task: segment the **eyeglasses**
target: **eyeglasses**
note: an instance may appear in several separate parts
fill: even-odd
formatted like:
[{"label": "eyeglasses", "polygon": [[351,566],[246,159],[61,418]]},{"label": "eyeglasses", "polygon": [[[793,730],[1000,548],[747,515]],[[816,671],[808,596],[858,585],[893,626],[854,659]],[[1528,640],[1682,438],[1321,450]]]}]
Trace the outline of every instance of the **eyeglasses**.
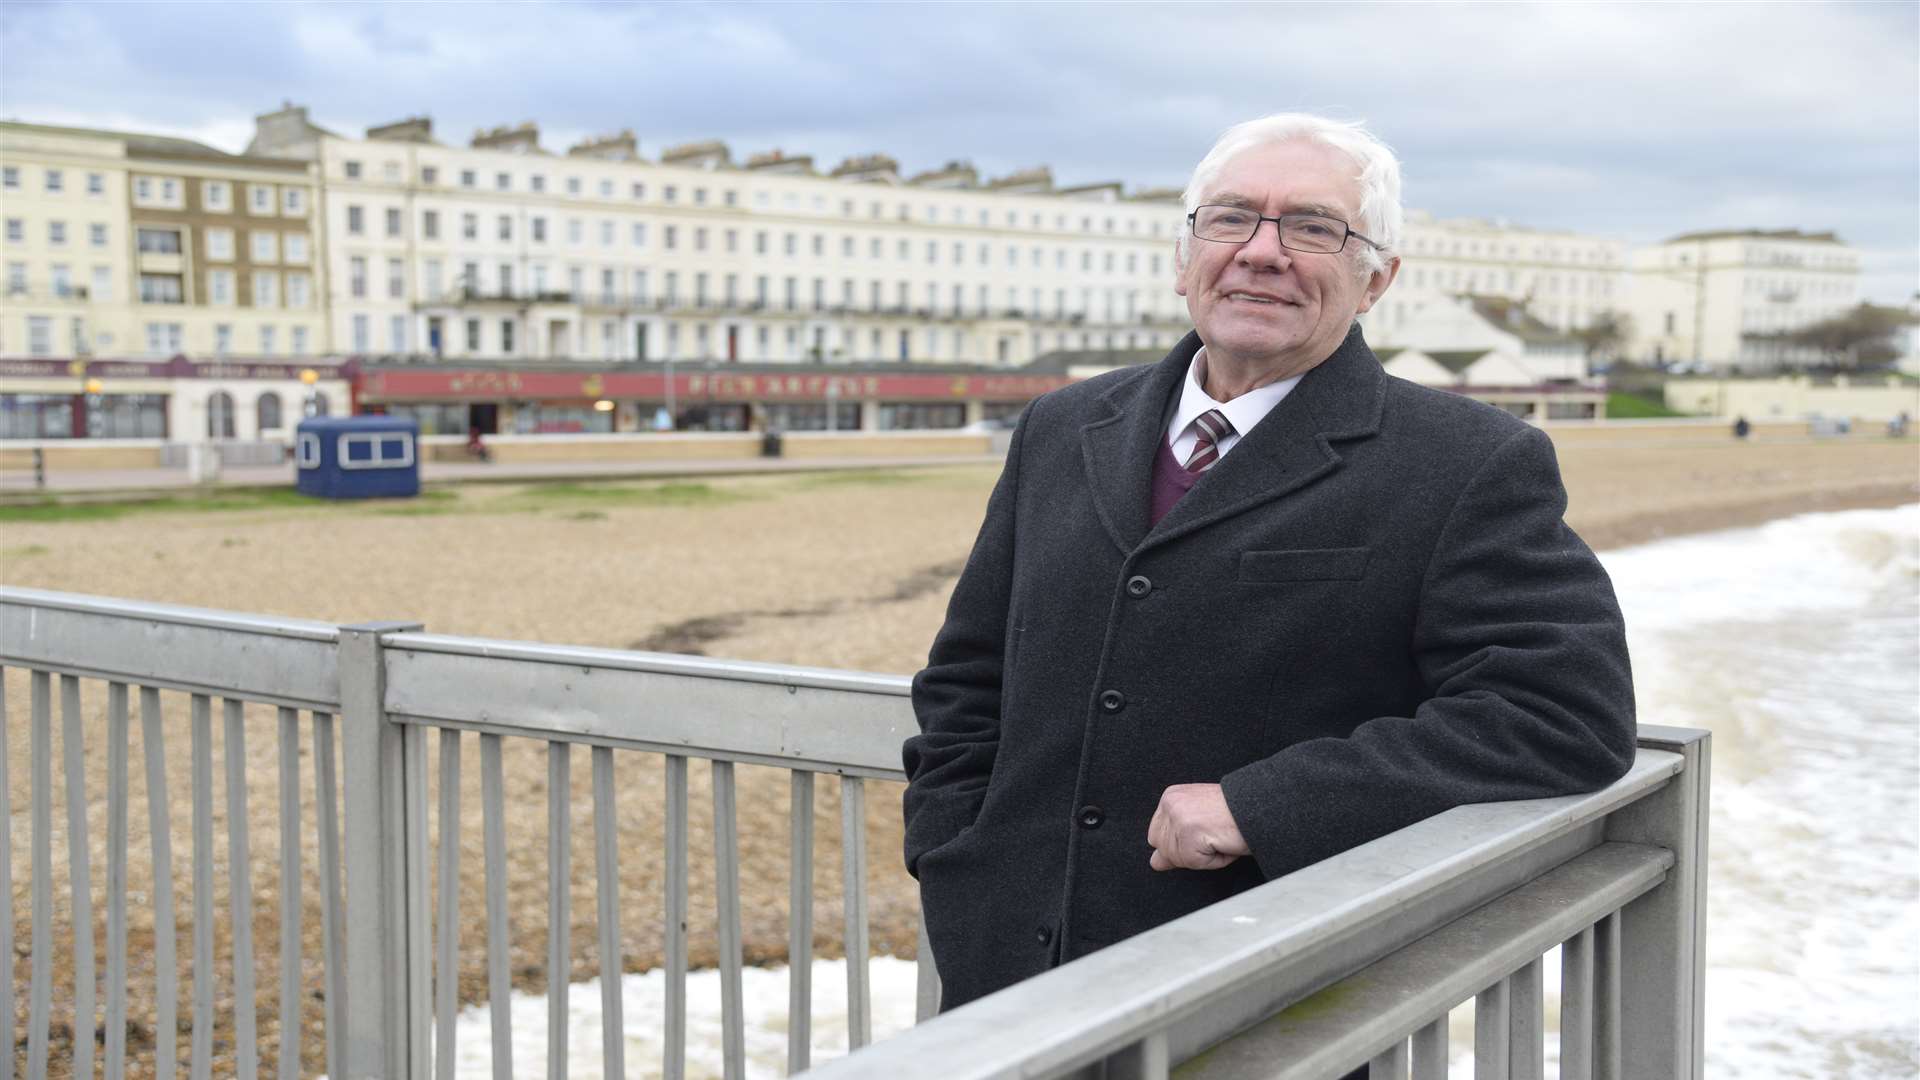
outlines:
[{"label": "eyeglasses", "polygon": [[1352,230],[1347,223],[1338,219],[1311,213],[1285,214],[1269,217],[1244,207],[1220,204],[1205,204],[1187,216],[1194,237],[1212,242],[1240,244],[1251,240],[1263,222],[1276,222],[1282,248],[1303,252],[1330,254],[1342,251],[1348,238],[1353,237],[1379,250],[1381,245]]}]

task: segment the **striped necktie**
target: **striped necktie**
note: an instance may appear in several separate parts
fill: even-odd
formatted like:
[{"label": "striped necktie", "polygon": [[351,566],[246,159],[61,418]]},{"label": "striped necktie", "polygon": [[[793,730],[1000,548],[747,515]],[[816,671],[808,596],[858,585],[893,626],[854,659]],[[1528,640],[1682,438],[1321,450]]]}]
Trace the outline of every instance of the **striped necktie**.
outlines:
[{"label": "striped necktie", "polygon": [[1235,431],[1233,426],[1220,410],[1212,409],[1200,416],[1191,423],[1197,434],[1197,442],[1183,468],[1194,474],[1204,473],[1218,462],[1220,455],[1219,441]]}]

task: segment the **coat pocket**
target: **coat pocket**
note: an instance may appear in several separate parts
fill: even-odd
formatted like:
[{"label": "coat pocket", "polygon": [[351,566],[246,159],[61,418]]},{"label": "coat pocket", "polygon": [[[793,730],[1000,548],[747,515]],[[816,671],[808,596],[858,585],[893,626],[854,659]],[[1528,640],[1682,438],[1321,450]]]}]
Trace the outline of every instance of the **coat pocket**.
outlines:
[{"label": "coat pocket", "polygon": [[1290,582],[1356,580],[1362,578],[1370,553],[1370,547],[1329,549],[1254,551],[1246,551],[1240,556],[1238,578],[1242,582]]}]

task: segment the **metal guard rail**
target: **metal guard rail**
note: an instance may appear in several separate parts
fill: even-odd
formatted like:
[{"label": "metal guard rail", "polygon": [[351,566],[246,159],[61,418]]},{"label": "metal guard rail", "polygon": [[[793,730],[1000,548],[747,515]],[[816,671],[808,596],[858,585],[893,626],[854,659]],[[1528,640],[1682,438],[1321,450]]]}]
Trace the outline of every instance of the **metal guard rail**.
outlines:
[{"label": "metal guard rail", "polygon": [[[1491,1076],[1541,1076],[1541,954],[1563,942],[1562,1073],[1571,1077],[1699,1077],[1701,1057],[1708,737],[1700,731],[1642,726],[1640,757],[1623,780],[1587,796],[1460,807],[1027,981],[816,1069],[822,1077],[1275,1076],[1313,1080],[1371,1063],[1373,1078],[1445,1076],[1447,1009],[1476,998],[1476,1058]],[[322,887],[332,931],[338,871],[346,869],[344,944],[328,934],[327,1052],[334,1075],[427,1075],[432,1027],[449,1036],[451,998],[430,995],[425,883],[433,872],[425,832],[426,730],[440,729],[442,778],[457,781],[459,731],[480,732],[484,777],[496,783],[501,735],[546,741],[552,778],[565,781],[568,744],[592,746],[597,818],[614,748],[665,754],[684,820],[668,842],[669,878],[685,879],[685,759],[713,760],[717,819],[728,818],[720,871],[738,876],[731,832],[732,762],[793,769],[795,869],[810,867],[812,774],[838,773],[846,786],[848,952],[865,955],[861,777],[901,780],[897,746],[914,729],[904,677],[436,635],[404,622],[352,626],[0,587],[0,664],[36,671],[36,737],[49,721],[46,675],[60,675],[71,779],[76,773],[77,678],[108,680],[123,740],[128,683],[139,685],[143,715],[158,688],[195,694],[196,756],[213,694],[224,697],[230,739],[239,735],[241,702],[280,705],[283,759],[299,709],[313,710],[318,790],[332,794],[331,713],[342,721],[346,853],[322,832]],[[848,972],[854,1047],[866,1041],[865,965]],[[35,744],[35,860],[43,860],[46,805],[44,747]],[[810,949],[811,897],[794,890],[795,955]],[[212,915],[199,895],[205,825],[195,817],[196,924]],[[737,1003],[728,1019],[727,1075],[741,1074]],[[35,873],[35,956],[44,940],[45,879]],[[790,1068],[805,1069],[806,1015],[797,1012]],[[738,925],[722,959],[737,996]],[[920,1015],[929,1014],[937,989],[923,960]],[[195,769],[196,816],[212,779]],[[550,804],[550,824],[565,834],[567,811]],[[35,1019],[45,1017],[45,986],[37,984]]]}]

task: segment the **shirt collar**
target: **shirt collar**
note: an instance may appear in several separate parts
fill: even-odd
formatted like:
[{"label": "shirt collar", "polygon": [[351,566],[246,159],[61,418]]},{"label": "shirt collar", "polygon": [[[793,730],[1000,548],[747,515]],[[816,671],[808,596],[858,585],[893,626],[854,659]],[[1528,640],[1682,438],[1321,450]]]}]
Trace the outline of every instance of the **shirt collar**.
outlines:
[{"label": "shirt collar", "polygon": [[1177,439],[1195,419],[1212,409],[1219,409],[1232,425],[1236,435],[1245,436],[1299,383],[1304,374],[1259,387],[1224,403],[1216,401],[1204,389],[1202,383],[1206,350],[1204,346],[1193,356],[1168,430],[1169,440]]}]

